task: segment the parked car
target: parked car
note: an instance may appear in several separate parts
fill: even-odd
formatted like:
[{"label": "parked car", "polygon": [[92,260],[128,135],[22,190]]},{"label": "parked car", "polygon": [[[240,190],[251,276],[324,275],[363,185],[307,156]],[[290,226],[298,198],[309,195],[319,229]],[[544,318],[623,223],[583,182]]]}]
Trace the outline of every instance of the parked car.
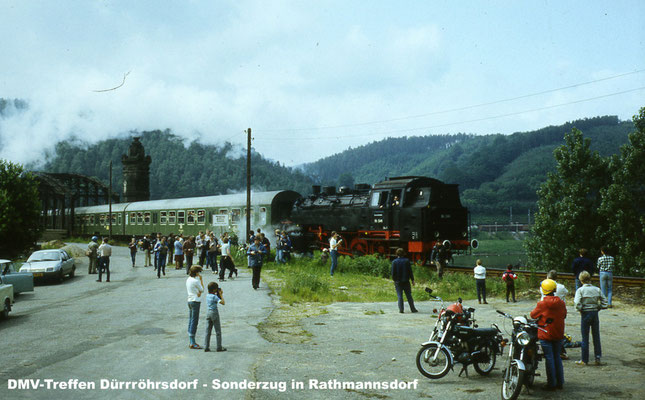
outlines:
[{"label": "parked car", "polygon": [[13,286],[9,284],[10,285],[4,284],[0,284],[0,300],[2,300],[3,307],[1,312],[0,310],[0,317],[4,319],[7,318],[14,300]]},{"label": "parked car", "polygon": [[14,295],[24,292],[29,292],[34,290],[34,278],[32,273],[28,272],[19,272],[14,263],[9,260],[4,259],[0,259],[0,283],[13,285]]},{"label": "parked car", "polygon": [[29,272],[33,274],[34,279],[43,278],[52,278],[62,282],[65,275],[73,277],[76,269],[74,260],[65,250],[59,249],[51,249],[49,250],[43,250],[35,251],[21,267],[19,272]]}]

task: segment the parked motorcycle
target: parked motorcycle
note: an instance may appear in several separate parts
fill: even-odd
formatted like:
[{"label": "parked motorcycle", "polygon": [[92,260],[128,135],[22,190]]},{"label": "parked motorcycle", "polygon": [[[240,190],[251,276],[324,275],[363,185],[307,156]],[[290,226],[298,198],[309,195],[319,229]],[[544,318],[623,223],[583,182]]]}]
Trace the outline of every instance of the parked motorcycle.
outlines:
[{"label": "parked motorcycle", "polygon": [[[508,354],[503,372],[503,382],[501,392],[501,398],[504,400],[515,400],[519,395],[523,385],[530,389],[533,385],[535,376],[540,375],[537,372],[539,362],[542,358],[541,349],[538,342],[538,329],[546,331],[542,326],[538,325],[538,320],[529,319],[523,316],[514,317],[499,310],[496,311],[506,318],[512,320],[513,327]],[[549,318],[545,326],[553,321]]]},{"label": "parked motorcycle", "polygon": [[421,348],[417,354],[416,361],[417,367],[422,374],[431,379],[439,379],[446,375],[458,363],[463,365],[459,375],[465,372],[468,376],[467,367],[472,364],[475,370],[482,375],[488,375],[494,367],[497,354],[501,354],[500,345],[502,340],[501,331],[494,323],[492,328],[477,328],[474,317],[475,308],[469,308],[464,311],[460,298],[458,302],[446,307],[442,298],[431,295],[432,289],[426,288],[431,297],[441,302],[441,308],[434,328],[428,341],[423,343]]}]

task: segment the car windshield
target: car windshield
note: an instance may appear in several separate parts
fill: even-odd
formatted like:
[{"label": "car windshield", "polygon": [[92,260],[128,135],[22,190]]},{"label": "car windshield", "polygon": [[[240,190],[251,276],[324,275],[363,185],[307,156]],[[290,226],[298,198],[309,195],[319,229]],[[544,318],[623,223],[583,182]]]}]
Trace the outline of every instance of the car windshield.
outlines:
[{"label": "car windshield", "polygon": [[28,262],[47,261],[59,261],[60,259],[60,252],[50,251],[48,252],[38,252],[34,253],[29,257]]}]

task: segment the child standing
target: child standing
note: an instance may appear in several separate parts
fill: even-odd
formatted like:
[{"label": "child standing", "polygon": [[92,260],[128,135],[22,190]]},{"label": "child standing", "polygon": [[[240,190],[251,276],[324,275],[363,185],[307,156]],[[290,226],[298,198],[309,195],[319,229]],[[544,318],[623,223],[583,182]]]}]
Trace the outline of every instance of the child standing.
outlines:
[{"label": "child standing", "polygon": [[486,286],[485,282],[486,274],[486,269],[482,266],[482,262],[479,258],[476,262],[476,266],[474,269],[474,277],[476,280],[476,286],[478,299],[480,304],[482,304],[482,297],[483,299],[483,304],[488,304],[486,300]]},{"label": "child standing", "polygon": [[513,266],[510,264],[508,264],[507,269],[502,276],[502,280],[506,283],[506,302],[509,303],[509,294],[512,294],[512,298],[513,302],[516,302],[515,295],[515,288],[514,283],[518,276],[514,273],[512,271]]},{"label": "child standing", "polygon": [[223,298],[223,292],[216,282],[212,282],[208,284],[208,295],[206,296],[207,302],[207,322],[208,322],[205,339],[205,352],[210,352],[210,339],[213,326],[215,329],[217,344],[216,352],[222,352],[228,350],[222,347],[221,328],[219,314],[217,306],[219,304],[225,305],[225,302]]}]

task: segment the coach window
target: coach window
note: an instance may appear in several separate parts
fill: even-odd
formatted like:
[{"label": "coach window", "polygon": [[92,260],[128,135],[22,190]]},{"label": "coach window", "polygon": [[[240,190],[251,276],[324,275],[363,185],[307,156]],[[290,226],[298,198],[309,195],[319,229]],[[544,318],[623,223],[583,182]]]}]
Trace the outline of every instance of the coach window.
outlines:
[{"label": "coach window", "polygon": [[142,212],[138,212],[137,215],[137,223],[138,225],[142,225],[144,220],[143,214]]},{"label": "coach window", "polygon": [[151,221],[151,213],[149,212],[145,212],[144,215],[144,224],[149,225],[150,225]]},{"label": "coach window", "polygon": [[197,210],[197,223],[200,225],[205,225],[206,218],[205,210]]},{"label": "coach window", "polygon": [[130,214],[130,224],[135,225],[136,223],[136,214],[137,213],[133,212],[131,213]]},{"label": "coach window", "polygon": [[241,211],[240,209],[232,209],[231,212],[231,222],[232,224],[236,224],[239,223],[240,219]]},{"label": "coach window", "polygon": [[112,213],[111,216],[111,221],[113,225],[116,225],[117,219],[117,215],[116,213]]},{"label": "coach window", "polygon": [[166,225],[167,221],[167,211],[160,211],[160,224],[162,225]]},{"label": "coach window", "polygon": [[178,211],[177,214],[177,222],[180,226],[181,225],[185,224],[185,211]]},{"label": "coach window", "polygon": [[168,211],[168,224],[171,225],[175,225],[176,223],[176,211]]},{"label": "coach window", "polygon": [[122,215],[120,212],[118,215],[118,220],[117,224],[120,225],[122,225]]},{"label": "coach window", "polygon": [[187,224],[190,225],[194,225],[195,223],[195,210],[188,210],[187,213]]},{"label": "coach window", "polygon": [[101,225],[105,225],[106,223],[106,216],[105,214],[101,214],[99,218],[100,224]]}]

